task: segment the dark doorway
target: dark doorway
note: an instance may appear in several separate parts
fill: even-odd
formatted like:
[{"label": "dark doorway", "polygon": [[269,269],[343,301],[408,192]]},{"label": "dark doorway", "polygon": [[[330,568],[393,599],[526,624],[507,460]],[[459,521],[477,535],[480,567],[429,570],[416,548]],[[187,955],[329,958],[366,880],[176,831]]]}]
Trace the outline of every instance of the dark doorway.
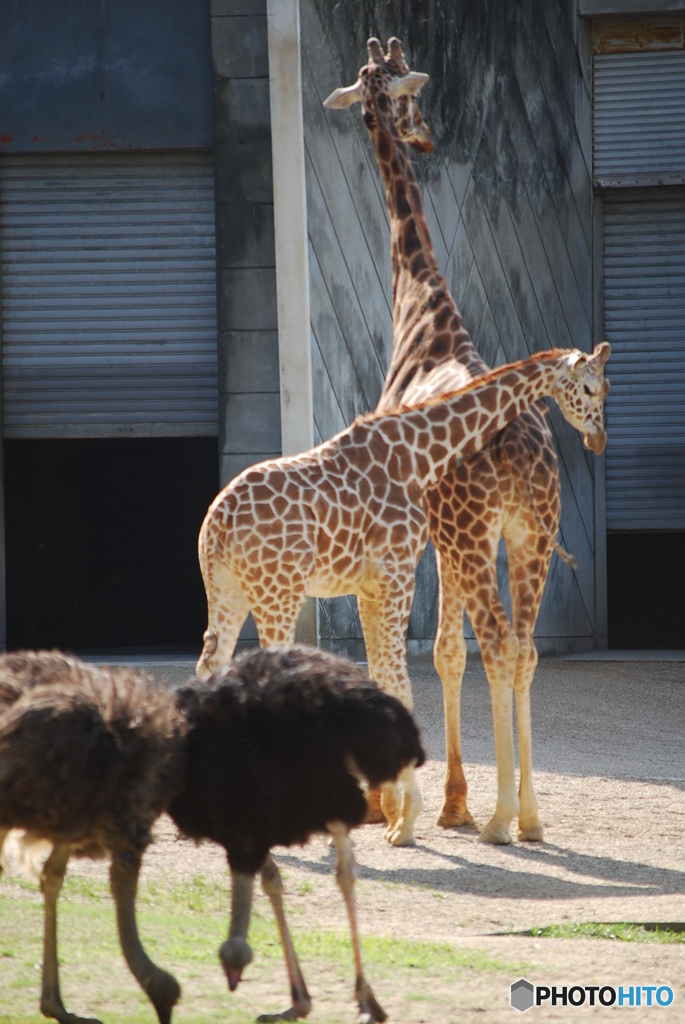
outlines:
[{"label": "dark doorway", "polygon": [[608,535],[608,639],[610,648],[645,649],[685,649],[685,532],[661,533],[621,532]]},{"label": "dark doorway", "polygon": [[203,517],[218,488],[217,440],[213,438],[34,441],[5,442],[5,490],[8,648],[56,646],[81,653],[90,650],[199,651],[206,622],[206,604],[197,558],[197,536]]}]

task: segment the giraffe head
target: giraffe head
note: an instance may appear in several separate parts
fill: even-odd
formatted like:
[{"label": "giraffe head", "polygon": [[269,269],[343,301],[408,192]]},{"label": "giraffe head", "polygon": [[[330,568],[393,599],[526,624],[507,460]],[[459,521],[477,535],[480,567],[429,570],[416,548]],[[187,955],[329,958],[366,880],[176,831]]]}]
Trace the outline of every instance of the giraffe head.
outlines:
[{"label": "giraffe head", "polygon": [[384,55],[379,40],[371,37],[367,43],[369,62],[361,68],[357,82],[352,86],[335,89],[324,102],[325,107],[341,109],[352,105],[357,102],[361,103],[366,124],[371,130],[375,119],[375,104],[383,108],[390,103],[395,127],[402,140],[421,152],[429,153],[433,147],[430,131],[419,109],[416,97],[428,80],[428,74],[409,71],[399,40],[393,36],[388,42],[388,52]]},{"label": "giraffe head", "polygon": [[568,357],[568,374],[561,379],[554,397],[567,421],[584,435],[584,445],[596,454],[601,454],[606,447],[607,436],[604,424],[604,401],[610,389],[610,383],[604,376],[604,367],[610,355],[610,345],[605,341],[597,345],[592,354],[588,355],[575,350]]}]

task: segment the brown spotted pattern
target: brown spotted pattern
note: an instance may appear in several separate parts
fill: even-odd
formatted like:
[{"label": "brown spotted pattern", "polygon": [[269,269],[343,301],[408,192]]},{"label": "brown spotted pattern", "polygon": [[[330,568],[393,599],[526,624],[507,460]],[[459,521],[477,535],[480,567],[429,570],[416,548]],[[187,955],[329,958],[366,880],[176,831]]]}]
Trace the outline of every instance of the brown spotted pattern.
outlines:
[{"label": "brown spotted pattern", "polygon": [[[545,394],[553,396],[572,423],[584,430],[602,418],[603,382],[598,359],[589,359],[577,350],[555,350],[491,371],[462,390],[406,410],[360,418],[334,438],[303,454],[265,461],[247,469],[222,490],[208,510],[199,535],[199,559],[208,602],[208,624],[196,673],[203,680],[229,661],[248,611],[253,613],[262,645],[293,642],[297,618],[307,596],[326,597],[357,594],[371,676],[412,708],[411,684],[406,669],[405,641],[413,588],[413,572],[427,535],[423,494],[455,466],[475,453],[518,414]],[[389,820],[389,840],[397,844],[409,842],[421,795],[409,785],[403,804]]]},{"label": "brown spotted pattern", "polygon": [[[440,583],[439,621],[434,654],[444,693],[447,761],[445,800],[438,822],[445,827],[473,823],[466,801],[467,786],[462,766],[460,731],[460,691],[466,656],[462,616],[466,610],[478,641],[491,691],[498,777],[496,811],[480,837],[489,842],[508,842],[511,819],[518,815],[520,839],[537,840],[543,837],[533,785],[529,693],[538,658],[533,635],[553,550],[571,562],[556,542],[560,517],[560,486],[557,460],[544,406],[535,406],[511,422],[481,452],[454,468],[422,496],[427,523],[416,549],[419,554],[429,533],[436,550]],[[339,108],[360,99],[385,187],[390,220],[393,275],[393,353],[377,412],[406,407],[461,386],[489,369],[476,350],[439,270],[423,212],[421,195],[405,142],[410,141],[405,120],[420,125],[420,136],[429,139],[429,130],[418,111],[415,92],[401,102],[396,97],[398,81],[410,73],[398,40],[391,39],[385,56],[377,40],[369,40],[369,63],[361,69],[356,87],[334,92],[325,104]],[[569,404],[565,415],[586,435],[584,443],[594,451],[601,451],[606,442],[600,406],[596,418],[583,425],[585,393],[576,409]],[[503,536],[507,549],[513,618],[507,616],[499,590],[496,564],[499,541]],[[585,368],[602,398],[609,386],[601,377],[610,347],[600,346]],[[516,700],[521,788],[516,791],[513,722],[513,694]],[[408,678],[404,661],[401,677]],[[407,607],[411,593],[402,598]]]}]

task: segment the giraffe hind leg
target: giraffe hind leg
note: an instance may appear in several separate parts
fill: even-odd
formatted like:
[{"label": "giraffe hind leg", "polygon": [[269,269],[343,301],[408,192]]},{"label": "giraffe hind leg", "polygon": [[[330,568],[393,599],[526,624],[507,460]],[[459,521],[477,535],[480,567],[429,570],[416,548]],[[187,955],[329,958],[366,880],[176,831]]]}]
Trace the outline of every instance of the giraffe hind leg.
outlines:
[{"label": "giraffe hind leg", "polygon": [[540,842],[544,837],[533,780],[532,753],[532,733],[530,703],[530,692],[538,660],[534,637],[535,625],[554,548],[553,537],[559,518],[548,531],[550,540],[546,550],[540,553],[539,534],[531,531],[515,537],[507,537],[513,624],[519,640],[519,650],[514,683],[516,707],[520,778],[519,789],[519,809],[517,837],[519,841]]},{"label": "giraffe hind leg", "polygon": [[[413,594],[413,573],[405,578],[400,577],[394,581],[378,580],[378,594],[374,599],[358,594],[358,608],[367,650],[369,674],[383,690],[397,697],[410,711],[413,706],[413,697],[406,656],[406,638]],[[413,845],[414,841],[414,823],[424,803],[412,769],[407,769],[402,775],[401,788],[394,782],[383,784],[380,796],[380,817],[378,812],[377,792],[371,791],[367,800],[369,808],[366,821],[388,820],[384,838],[393,846]]]},{"label": "giraffe hind leg", "polygon": [[434,648],[434,663],[442,684],[447,766],[444,787],[444,801],[436,824],[443,828],[453,828],[474,825],[474,819],[467,806],[467,783],[463,768],[461,741],[461,687],[466,664],[466,644],[463,632],[463,603],[447,557],[436,547],[436,558],[439,581],[439,605],[438,626]]},{"label": "giraffe hind leg", "polygon": [[203,681],[231,660],[242,627],[250,610],[246,599],[234,574],[227,565],[213,565],[203,570],[208,609],[208,625],[203,637],[203,647],[196,666],[196,676]]}]

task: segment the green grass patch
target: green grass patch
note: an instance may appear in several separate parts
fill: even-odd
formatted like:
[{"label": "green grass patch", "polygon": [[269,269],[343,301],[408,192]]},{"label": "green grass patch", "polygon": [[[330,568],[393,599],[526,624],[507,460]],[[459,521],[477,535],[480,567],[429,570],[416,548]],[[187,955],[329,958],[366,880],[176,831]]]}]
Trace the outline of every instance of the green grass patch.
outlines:
[{"label": "green grass patch", "polygon": [[[152,880],[141,883],[138,899],[138,920],[142,942],[153,960],[176,975],[183,988],[183,999],[174,1012],[174,1024],[244,1024],[259,1012],[285,1010],[288,987],[279,935],[267,900],[260,895],[255,901],[249,937],[256,956],[236,994],[229,994],[218,960],[218,948],[226,937],[230,905],[230,885],[198,874],[183,882]],[[100,1018],[108,1024],[152,1024],[154,1013],[123,961],[117,936],[114,910],[107,882],[75,875],[68,877],[58,907],[61,984],[65,1005],[73,1012]],[[491,957],[476,948],[460,950],[446,943],[374,935],[366,927],[361,938],[365,970],[382,1004],[389,990],[407,1001],[434,999],[436,1019],[441,1019],[451,1004],[451,985],[467,971],[509,977],[525,973],[527,965]],[[0,886],[0,1024],[38,1024],[43,1021],[38,1009],[42,955],[43,903],[36,887],[6,876]],[[317,1019],[323,1024],[336,1024],[353,1019],[353,958],[348,930],[297,927],[297,915],[290,912],[301,900],[287,899],[295,947],[318,1006],[337,1004],[337,1013],[319,1008]]]},{"label": "green grass patch", "polygon": [[681,925],[670,925],[666,923],[645,924],[624,922],[605,923],[595,922],[555,925],[531,929],[527,934],[537,937],[550,938],[588,938],[639,943],[685,944],[685,928]]}]

